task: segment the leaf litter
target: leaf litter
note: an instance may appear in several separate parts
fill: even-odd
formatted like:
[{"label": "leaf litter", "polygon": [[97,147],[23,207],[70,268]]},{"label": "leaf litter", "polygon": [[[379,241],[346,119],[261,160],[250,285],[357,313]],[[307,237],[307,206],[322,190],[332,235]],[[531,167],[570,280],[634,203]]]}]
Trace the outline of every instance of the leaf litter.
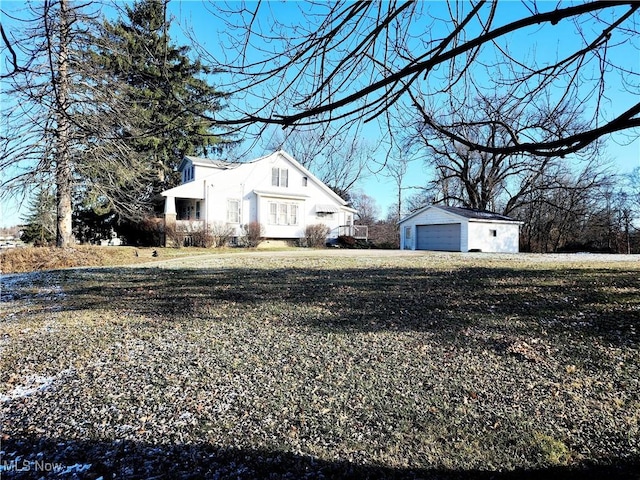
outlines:
[{"label": "leaf litter", "polygon": [[196,266],[175,264],[159,268],[123,268],[53,271],[16,282],[1,306],[8,314],[2,324],[2,374],[3,459],[35,461],[37,454],[67,465],[92,465],[74,475],[86,478],[108,475],[144,478],[171,462],[176,477],[213,476],[296,478],[304,474],[316,478],[361,469],[365,476],[419,476],[427,472],[465,472],[531,470],[560,467],[577,469],[592,465],[635,465],[639,457],[640,379],[637,329],[640,282],[635,264],[562,265],[477,257],[427,255],[419,257],[331,256],[217,256],[211,270],[201,258]]}]

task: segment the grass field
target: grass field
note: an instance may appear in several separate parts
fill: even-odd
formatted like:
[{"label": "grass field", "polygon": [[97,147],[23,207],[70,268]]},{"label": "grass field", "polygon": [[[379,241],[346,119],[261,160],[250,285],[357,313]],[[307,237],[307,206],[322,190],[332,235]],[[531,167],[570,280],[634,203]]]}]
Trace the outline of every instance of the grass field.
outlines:
[{"label": "grass field", "polygon": [[4,276],[0,302],[0,405],[2,421],[1,467],[7,478],[269,478],[615,478],[640,478],[640,263],[632,260],[524,255],[478,255],[331,250],[215,255],[170,259],[143,266],[71,269]]}]

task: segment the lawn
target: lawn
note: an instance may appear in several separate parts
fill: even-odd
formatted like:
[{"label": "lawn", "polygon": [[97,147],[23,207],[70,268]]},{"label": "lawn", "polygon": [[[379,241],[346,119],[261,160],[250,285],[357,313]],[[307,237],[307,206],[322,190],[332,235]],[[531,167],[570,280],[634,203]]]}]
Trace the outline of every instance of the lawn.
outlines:
[{"label": "lawn", "polygon": [[201,256],[138,266],[56,270],[4,276],[0,305],[0,403],[2,422],[1,468],[8,478],[210,478],[586,478],[637,478],[640,470],[640,262],[515,255],[295,251]]}]

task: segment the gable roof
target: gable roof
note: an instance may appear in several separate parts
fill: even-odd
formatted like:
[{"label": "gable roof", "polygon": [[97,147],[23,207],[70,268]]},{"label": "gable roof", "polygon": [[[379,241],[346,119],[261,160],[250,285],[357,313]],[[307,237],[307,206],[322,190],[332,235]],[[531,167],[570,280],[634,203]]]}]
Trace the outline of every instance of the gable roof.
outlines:
[{"label": "gable roof", "polygon": [[522,223],[522,222],[514,218],[485,210],[474,209],[463,207],[456,207],[440,205],[428,205],[413,212],[400,220],[398,223],[401,223],[415,216],[420,214],[429,209],[436,208],[457,216],[462,217],[471,221],[486,221],[505,222]]},{"label": "gable roof", "polygon": [[240,163],[224,162],[226,161],[197,157],[189,156],[185,156],[177,169],[181,172],[188,162],[190,162],[194,165],[220,169],[225,169],[234,168],[241,164]]},{"label": "gable roof", "polygon": [[[330,197],[336,201],[341,207],[344,210],[355,213],[358,210],[349,207],[347,202],[284,150],[279,150],[247,162],[227,162],[223,161],[197,157],[185,156],[179,166],[180,172],[186,166],[189,161],[194,165],[208,167],[214,169],[213,173],[219,173],[220,171],[229,170],[259,162],[272,160],[279,156],[283,158],[294,167],[301,171],[305,177],[306,176],[310,182],[313,182]],[[174,196],[181,195],[187,195],[185,192],[192,189],[186,186],[193,184],[190,182],[165,191],[160,194],[164,196],[168,193]],[[200,197],[186,196],[185,198],[202,198]],[[266,192],[256,192],[264,195]],[[208,175],[202,178],[208,177]]]},{"label": "gable roof", "polygon": [[275,155],[279,155],[286,159],[290,163],[301,171],[309,180],[314,182],[331,197],[332,197],[346,209],[354,212],[358,211],[347,206],[348,202],[346,201],[336,193],[323,182],[301,164],[285,151],[281,149],[261,159],[268,158]]}]

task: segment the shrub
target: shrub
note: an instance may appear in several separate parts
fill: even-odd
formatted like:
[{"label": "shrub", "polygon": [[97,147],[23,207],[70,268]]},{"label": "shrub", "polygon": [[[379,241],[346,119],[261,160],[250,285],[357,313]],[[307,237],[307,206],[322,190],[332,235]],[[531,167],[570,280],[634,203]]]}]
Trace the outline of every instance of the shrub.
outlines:
[{"label": "shrub", "polygon": [[353,236],[340,235],[337,240],[339,246],[343,248],[355,248],[356,246],[356,240]]},{"label": "shrub", "polygon": [[327,225],[323,224],[313,224],[307,226],[305,230],[305,238],[307,247],[315,248],[324,247],[326,243],[326,236],[330,233],[330,229]]},{"label": "shrub", "polygon": [[191,233],[191,246],[198,247],[206,248],[210,248],[214,246],[215,241],[214,237],[210,231],[205,229],[201,229]]},{"label": "shrub", "polygon": [[235,231],[233,227],[223,222],[216,222],[209,227],[209,233],[211,236],[213,242],[212,245],[214,247],[222,247],[226,246],[235,235]]},{"label": "shrub", "polygon": [[168,247],[182,248],[184,240],[184,236],[179,232],[175,225],[168,224],[170,225],[164,225],[165,245]]},{"label": "shrub", "polygon": [[241,240],[242,244],[248,247],[252,248],[256,248],[264,239],[264,227],[261,223],[253,221],[242,227],[243,235]]},{"label": "shrub", "polygon": [[153,217],[149,216],[137,221],[130,220],[128,221],[122,221],[116,225],[116,230],[119,236],[126,238],[128,244],[139,246],[154,246],[156,247],[165,245],[165,236],[169,245],[175,236],[175,232],[170,227],[168,232],[165,228],[165,223],[163,218]]}]

